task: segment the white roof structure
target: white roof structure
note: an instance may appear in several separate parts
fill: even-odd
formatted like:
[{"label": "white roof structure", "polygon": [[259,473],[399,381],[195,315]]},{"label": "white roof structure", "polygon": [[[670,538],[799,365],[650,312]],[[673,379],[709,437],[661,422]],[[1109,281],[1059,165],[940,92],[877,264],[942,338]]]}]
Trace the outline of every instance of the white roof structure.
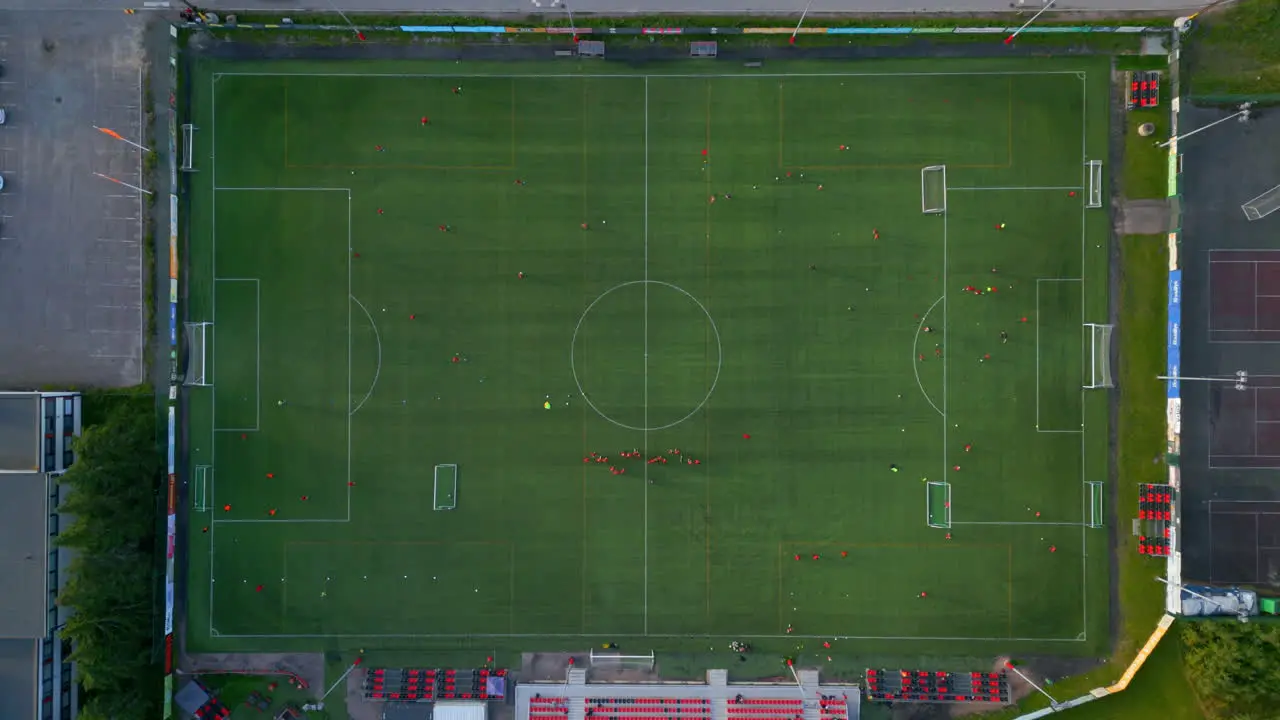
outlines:
[{"label": "white roof structure", "polygon": [[433,720],[486,720],[487,714],[487,703],[482,701],[441,701],[434,703]]}]

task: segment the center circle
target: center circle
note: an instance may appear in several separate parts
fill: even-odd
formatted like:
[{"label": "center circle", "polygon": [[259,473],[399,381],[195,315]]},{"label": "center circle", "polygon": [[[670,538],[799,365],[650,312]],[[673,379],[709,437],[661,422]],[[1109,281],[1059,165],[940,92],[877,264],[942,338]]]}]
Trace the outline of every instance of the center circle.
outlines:
[{"label": "center circle", "polygon": [[656,431],[670,428],[690,418],[707,404],[718,381],[722,363],[721,341],[717,326],[705,306],[694,296],[676,285],[656,280],[636,280],[615,285],[594,299],[584,310],[574,330],[571,348],[571,369],[579,391],[586,403],[603,419],[622,428],[640,431]]}]

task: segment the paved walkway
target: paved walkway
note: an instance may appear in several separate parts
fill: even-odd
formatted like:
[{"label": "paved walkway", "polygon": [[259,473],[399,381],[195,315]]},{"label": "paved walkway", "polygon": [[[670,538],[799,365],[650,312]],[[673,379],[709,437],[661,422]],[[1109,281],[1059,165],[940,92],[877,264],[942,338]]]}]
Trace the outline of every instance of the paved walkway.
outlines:
[{"label": "paved walkway", "polygon": [[819,720],[820,716],[817,700],[819,695],[845,699],[849,720],[859,720],[861,689],[855,684],[820,685],[818,672],[810,670],[799,671],[803,689],[794,684],[764,683],[729,683],[724,670],[709,670],[707,683],[687,682],[636,683],[619,684],[587,682],[587,670],[574,668],[564,682],[535,682],[516,685],[515,720],[529,720],[529,701],[536,694],[546,698],[563,698],[568,700],[568,720],[585,720],[585,703],[576,701],[592,698],[651,698],[710,699],[713,720],[728,717],[727,704],[740,694],[749,699],[804,699],[804,720]]}]

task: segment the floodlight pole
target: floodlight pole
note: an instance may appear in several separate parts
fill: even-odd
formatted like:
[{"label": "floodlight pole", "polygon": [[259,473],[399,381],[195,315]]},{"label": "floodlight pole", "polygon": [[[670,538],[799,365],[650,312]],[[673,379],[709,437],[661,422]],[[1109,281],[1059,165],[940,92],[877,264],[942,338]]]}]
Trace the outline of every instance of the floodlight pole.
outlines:
[{"label": "floodlight pole", "polygon": [[[1212,599],[1204,595],[1180,585],[1176,586],[1179,591],[1184,592],[1201,599],[1217,607],[1221,608],[1222,604],[1218,601]],[[1173,585],[1165,578],[1157,576],[1155,580],[1164,584],[1168,587]]]},{"label": "floodlight pole", "polygon": [[[558,5],[564,9],[568,15],[571,27],[570,29],[573,35],[574,42],[577,43],[577,34],[576,23],[573,17],[572,10],[564,0],[559,0]],[[553,1],[552,6],[554,7],[557,3]]]},{"label": "floodlight pole", "polygon": [[329,688],[320,699],[321,702],[331,694],[362,662],[363,658],[358,656],[353,663],[348,668]]},{"label": "floodlight pole", "polygon": [[326,0],[331,7],[350,27],[360,41],[366,40],[366,37],[363,32],[359,30],[345,14],[332,0]]},{"label": "floodlight pole", "polygon": [[804,700],[805,696],[805,690],[803,684],[796,671],[793,663],[788,663],[787,666],[796,682],[800,693],[801,699]]},{"label": "floodlight pole", "polygon": [[1190,131],[1181,135],[1174,137],[1163,143],[1159,144],[1155,147],[1164,148],[1177,141],[1179,141],[1208,129],[1232,119],[1242,116],[1246,119],[1252,107],[1252,103],[1243,103],[1239,111],[1231,115]]},{"label": "floodlight pole", "polygon": [[1056,0],[1049,0],[1044,6],[1032,16],[1029,20],[1016,30],[1004,40],[1004,44],[1009,45],[1018,35],[1055,4]]},{"label": "floodlight pole", "polygon": [[1187,381],[1213,383],[1231,383],[1236,385],[1238,389],[1243,389],[1247,383],[1248,379],[1248,375],[1247,371],[1241,370],[1235,373],[1234,377],[1206,377],[1184,376],[1178,375],[1174,376],[1158,375],[1157,380],[1184,382],[1182,381]]},{"label": "floodlight pole", "polygon": [[814,0],[809,0],[803,10],[800,18],[795,29],[790,37],[789,42],[790,44],[794,45],[796,41],[796,38],[801,27]]},{"label": "floodlight pole", "polygon": [[1012,662],[1006,662],[1005,667],[1016,674],[1031,686],[1049,699],[1051,706],[1056,709],[1058,707],[1058,703],[1054,697],[1049,694],[1041,687],[1035,683],[1012,664]]},{"label": "floodlight pole", "polygon": [[153,195],[154,193],[141,187],[130,184],[113,177],[94,171],[91,173],[100,178],[105,179],[123,186],[148,195]]}]

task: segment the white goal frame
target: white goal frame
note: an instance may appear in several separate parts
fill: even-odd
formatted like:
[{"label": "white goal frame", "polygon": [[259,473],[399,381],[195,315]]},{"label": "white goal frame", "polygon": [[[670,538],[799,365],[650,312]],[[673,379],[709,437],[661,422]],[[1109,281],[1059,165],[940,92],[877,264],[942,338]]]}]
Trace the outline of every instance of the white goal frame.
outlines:
[{"label": "white goal frame", "polygon": [[638,667],[652,670],[656,664],[656,658],[653,650],[644,655],[626,655],[618,653],[606,652],[597,653],[593,647],[588,655],[591,665],[599,664],[614,667],[626,666],[631,667]]},{"label": "white goal frame", "polygon": [[[951,493],[951,486],[949,482],[929,481],[926,484],[926,522],[929,527],[944,529],[952,528]],[[933,487],[942,487],[945,491],[945,497],[942,515],[944,519],[940,522],[935,522],[932,504]]]},{"label": "white goal frame", "polygon": [[1086,207],[1095,209],[1103,207],[1102,196],[1102,173],[1103,165],[1102,161],[1096,160],[1091,160],[1087,162],[1087,176],[1088,182]]},{"label": "white goal frame", "polygon": [[1242,210],[1249,221],[1259,220],[1275,212],[1280,209],[1280,185],[1278,185],[1241,205]]},{"label": "white goal frame", "polygon": [[1104,483],[1101,481],[1087,481],[1089,508],[1087,527],[1092,528],[1100,528],[1104,527],[1105,507]]},{"label": "white goal frame", "polygon": [[198,465],[194,467],[191,493],[193,506],[193,510],[199,512],[205,512],[210,510],[209,498],[211,494],[210,489],[213,479],[213,467],[209,465]]},{"label": "white goal frame", "polygon": [[[922,168],[921,173],[921,193],[922,213],[927,214],[941,214],[947,211],[947,196],[946,165],[935,165]],[[931,206],[928,190],[928,178],[932,174],[941,175],[941,203],[939,207],[936,203]]]},{"label": "white goal frame", "polygon": [[1115,325],[1106,324],[1084,323],[1084,329],[1089,332],[1089,353],[1090,361],[1089,376],[1083,387],[1087,389],[1110,388],[1114,387],[1114,380],[1111,366],[1110,353],[1111,338]]},{"label": "white goal frame", "polygon": [[[208,362],[207,352],[208,344],[208,329],[214,324],[210,322],[185,322],[184,326],[187,349],[187,364],[183,385],[204,387],[213,386],[207,374]],[[198,371],[196,370],[198,356]]]},{"label": "white goal frame", "polygon": [[194,131],[199,129],[192,124],[183,124],[181,128],[183,140],[183,155],[180,170],[184,172],[194,172],[197,170],[193,167],[194,153]]},{"label": "white goal frame", "polygon": [[[457,509],[457,492],[458,466],[454,464],[439,464],[434,467],[433,482],[433,510],[440,511]],[[442,500],[442,482],[446,483],[447,490]],[[448,471],[448,475],[442,478],[442,470]]]}]

